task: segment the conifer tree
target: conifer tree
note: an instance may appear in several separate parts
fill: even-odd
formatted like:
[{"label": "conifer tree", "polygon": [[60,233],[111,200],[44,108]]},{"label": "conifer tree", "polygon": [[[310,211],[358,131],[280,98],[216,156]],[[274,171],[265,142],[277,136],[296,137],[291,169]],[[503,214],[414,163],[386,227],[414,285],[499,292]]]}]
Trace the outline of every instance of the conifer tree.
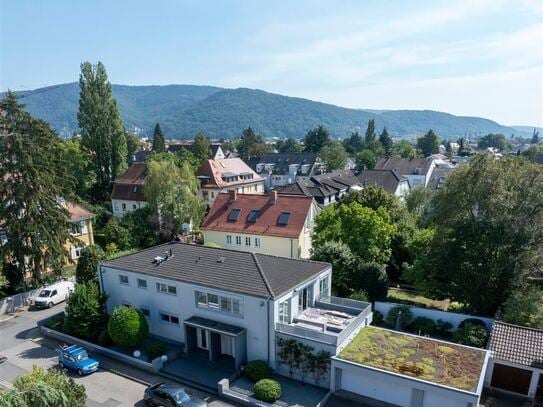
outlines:
[{"label": "conifer tree", "polygon": [[387,127],[384,127],[382,132],[379,137],[379,141],[381,144],[383,148],[385,153],[385,157],[389,157],[392,155],[393,145],[393,141],[391,137],[390,137],[386,128]]},{"label": "conifer tree", "polygon": [[367,129],[365,135],[365,141],[367,144],[372,143],[376,140],[377,134],[376,135],[375,120],[373,119],[369,119]]},{"label": "conifer tree", "polygon": [[153,134],[153,139],[152,148],[153,152],[158,153],[166,152],[165,151],[165,142],[163,134],[159,123],[156,123]]}]

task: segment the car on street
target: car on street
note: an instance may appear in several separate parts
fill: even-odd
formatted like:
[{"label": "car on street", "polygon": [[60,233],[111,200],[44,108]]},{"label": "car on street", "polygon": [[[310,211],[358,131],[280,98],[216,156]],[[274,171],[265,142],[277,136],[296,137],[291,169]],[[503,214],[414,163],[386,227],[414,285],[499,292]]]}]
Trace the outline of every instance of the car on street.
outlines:
[{"label": "car on street", "polygon": [[149,406],[184,407],[207,407],[207,402],[193,395],[190,391],[179,385],[160,382],[150,386],[144,391],[144,395],[143,397]]},{"label": "car on street", "polygon": [[92,373],[98,370],[99,366],[99,361],[89,357],[87,351],[78,345],[73,345],[69,346],[65,345],[61,345],[57,350],[59,362],[59,366],[62,368],[66,368],[77,372],[81,376]]},{"label": "car on street", "polygon": [[70,294],[74,291],[74,283],[67,281],[62,281],[43,288],[37,295],[37,296],[31,299],[31,303],[37,308],[50,308],[59,303],[66,300]]}]

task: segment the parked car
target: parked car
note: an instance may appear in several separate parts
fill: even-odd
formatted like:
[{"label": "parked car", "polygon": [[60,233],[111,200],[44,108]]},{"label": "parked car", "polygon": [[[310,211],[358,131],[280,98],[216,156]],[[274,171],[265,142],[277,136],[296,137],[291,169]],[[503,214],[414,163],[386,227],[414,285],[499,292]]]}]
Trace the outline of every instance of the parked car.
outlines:
[{"label": "parked car", "polygon": [[74,283],[67,281],[62,281],[43,288],[38,294],[32,301],[33,305],[37,308],[50,308],[59,303],[66,300],[70,294],[74,291]]},{"label": "parked car", "polygon": [[98,370],[99,366],[99,361],[89,357],[85,349],[77,345],[73,345],[69,346],[65,345],[61,345],[57,351],[59,361],[59,365],[62,369],[64,367],[77,372],[79,376],[92,373]]},{"label": "parked car", "polygon": [[148,387],[144,392],[144,396],[143,397],[149,406],[184,407],[207,407],[207,402],[195,396],[189,391],[183,387],[176,384],[158,383]]}]

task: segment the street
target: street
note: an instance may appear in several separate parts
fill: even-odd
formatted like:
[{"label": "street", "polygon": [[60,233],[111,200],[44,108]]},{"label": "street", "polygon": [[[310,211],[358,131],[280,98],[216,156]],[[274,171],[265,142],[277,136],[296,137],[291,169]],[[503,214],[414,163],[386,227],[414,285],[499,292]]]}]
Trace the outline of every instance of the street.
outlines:
[{"label": "street", "polygon": [[[50,339],[41,337],[36,326],[37,321],[64,310],[64,304],[59,304],[51,309],[39,310],[30,310],[19,313],[16,317],[0,322],[0,356],[4,356],[8,359],[0,365],[0,387],[9,387],[15,378],[31,370],[33,365],[49,368],[56,368],[58,364],[57,356],[54,350],[58,343]],[[165,380],[159,376],[140,371],[113,360],[97,355],[101,363],[101,367],[99,371],[87,376],[81,377],[69,372],[75,381],[84,385],[86,389],[88,407],[99,407],[135,406],[142,407],[146,405],[142,398],[143,392],[147,384]],[[234,405],[218,399],[213,395],[185,386],[197,396],[208,401],[208,405],[214,407],[224,407]]]}]

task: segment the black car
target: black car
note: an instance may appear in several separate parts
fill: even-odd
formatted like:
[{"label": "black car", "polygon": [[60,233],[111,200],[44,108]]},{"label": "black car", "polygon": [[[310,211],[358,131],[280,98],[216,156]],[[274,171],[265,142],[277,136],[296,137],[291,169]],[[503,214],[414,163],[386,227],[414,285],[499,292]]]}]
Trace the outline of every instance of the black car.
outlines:
[{"label": "black car", "polygon": [[148,387],[145,391],[143,397],[149,406],[184,407],[207,407],[207,402],[195,396],[189,391],[179,385],[163,383],[158,383]]}]

